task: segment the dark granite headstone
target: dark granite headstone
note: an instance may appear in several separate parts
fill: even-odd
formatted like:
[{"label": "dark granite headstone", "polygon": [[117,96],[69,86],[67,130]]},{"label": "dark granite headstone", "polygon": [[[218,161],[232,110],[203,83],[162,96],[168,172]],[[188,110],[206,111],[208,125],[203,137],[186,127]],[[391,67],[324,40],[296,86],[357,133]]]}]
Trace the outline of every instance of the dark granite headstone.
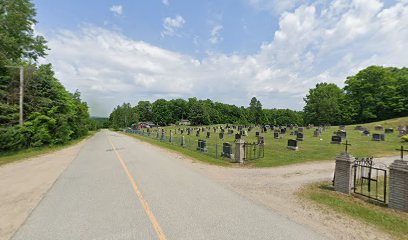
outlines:
[{"label": "dark granite headstone", "polygon": [[224,138],[224,133],[222,132],[220,133],[219,134],[219,138],[222,139]]},{"label": "dark granite headstone", "polygon": [[297,140],[289,139],[287,144],[287,148],[293,150],[298,150],[298,142]]},{"label": "dark granite headstone", "polygon": [[390,134],[394,132],[394,129],[392,128],[387,128],[386,130],[385,128],[385,133],[388,134]]},{"label": "dark granite headstone", "polygon": [[231,158],[232,152],[232,147],[230,143],[226,142],[224,143],[223,144],[223,150],[221,154],[224,157]]},{"label": "dark granite headstone", "polygon": [[339,136],[332,136],[331,140],[331,144],[341,144],[342,142],[342,138]]},{"label": "dark granite headstone", "polygon": [[303,141],[304,139],[304,134],[299,132],[297,135],[297,136],[296,140],[299,141]]},{"label": "dark granite headstone", "polygon": [[372,135],[372,141],[385,141],[385,136],[384,134],[380,134],[376,133]]}]

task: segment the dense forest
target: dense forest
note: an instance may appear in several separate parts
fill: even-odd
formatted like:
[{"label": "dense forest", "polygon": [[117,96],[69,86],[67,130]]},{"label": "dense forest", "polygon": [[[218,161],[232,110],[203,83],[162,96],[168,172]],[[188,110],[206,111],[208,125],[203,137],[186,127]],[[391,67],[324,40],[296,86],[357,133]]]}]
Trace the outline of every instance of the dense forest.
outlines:
[{"label": "dense forest", "polygon": [[394,118],[408,116],[408,68],[403,68],[399,69],[390,67],[371,66],[362,70],[355,75],[347,77],[343,90],[334,84],[322,83],[317,84],[315,88],[309,90],[309,94],[304,98],[306,105],[304,108],[305,123],[323,124],[327,123],[335,125],[342,124],[364,123],[384,120]]},{"label": "dense forest", "polygon": [[[28,0],[1,0],[0,5],[0,151],[6,151],[39,146],[62,144],[87,134],[90,122],[87,104],[81,100],[80,92],[70,93],[64,87],[55,77],[51,64],[40,65],[36,63],[38,59],[45,56],[48,49],[44,38],[35,34],[33,28],[36,23],[35,17],[36,13],[33,4]],[[23,124],[19,125],[19,92],[20,76],[19,69],[20,65],[24,67],[24,87]]]},{"label": "dense forest", "polygon": [[225,104],[208,100],[197,100],[196,98],[167,100],[163,99],[159,99],[152,103],[148,101],[140,101],[136,106],[132,107],[129,103],[125,103],[121,106],[117,106],[110,115],[110,120],[112,127],[117,128],[127,127],[136,122],[141,121],[150,121],[162,126],[179,122],[182,119],[189,119],[192,125],[203,125],[228,123],[237,124],[263,124],[282,125],[289,122],[294,124],[303,125],[303,116],[302,112],[285,109],[262,109],[262,105],[259,100],[253,97],[248,107],[238,107],[234,105]]},{"label": "dense forest", "polygon": [[293,124],[304,125],[308,124],[321,125],[329,124],[334,125],[372,122],[399,117],[408,116],[408,68],[388,68],[377,66],[371,66],[354,75],[347,78],[343,89],[332,83],[318,83],[315,88],[311,89],[304,99],[305,105],[303,111],[295,111],[287,109],[263,109],[260,101],[253,97],[248,107],[242,107],[205,100],[197,100],[196,98],[167,100],[159,99],[152,103],[148,101],[141,101],[133,108],[128,102],[116,107],[110,115],[109,119],[112,127],[117,128],[129,127],[133,123],[140,121],[150,121],[162,126],[176,123],[182,119],[187,119],[194,125],[223,124],[227,123],[238,124],[247,124],[280,125]]}]

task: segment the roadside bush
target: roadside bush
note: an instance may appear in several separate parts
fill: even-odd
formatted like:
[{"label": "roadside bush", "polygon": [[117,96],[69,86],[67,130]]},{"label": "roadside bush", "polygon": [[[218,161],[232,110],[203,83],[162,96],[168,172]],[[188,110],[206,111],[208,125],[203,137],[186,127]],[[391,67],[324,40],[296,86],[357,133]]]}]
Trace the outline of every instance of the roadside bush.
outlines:
[{"label": "roadside bush", "polygon": [[408,135],[404,135],[406,136],[402,136],[401,139],[406,142],[408,142]]},{"label": "roadside bush", "polygon": [[18,150],[18,149],[22,148],[26,140],[23,133],[22,132],[22,128],[19,126],[13,126],[15,127],[1,128],[0,129],[0,151]]}]

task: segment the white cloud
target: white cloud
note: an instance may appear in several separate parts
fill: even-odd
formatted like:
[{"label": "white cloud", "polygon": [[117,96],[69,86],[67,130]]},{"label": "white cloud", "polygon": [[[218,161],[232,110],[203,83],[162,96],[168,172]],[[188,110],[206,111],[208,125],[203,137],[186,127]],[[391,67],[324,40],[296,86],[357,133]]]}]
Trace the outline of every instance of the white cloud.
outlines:
[{"label": "white cloud", "polygon": [[274,14],[278,15],[282,13],[282,12],[289,11],[293,9],[301,4],[304,4],[308,2],[307,0],[245,0],[248,4],[258,11],[268,11]]},{"label": "white cloud", "polygon": [[210,35],[209,42],[213,44],[216,44],[222,41],[223,39],[220,35],[221,30],[222,32],[223,26],[221,25],[215,25],[212,29],[210,33]]},{"label": "white cloud", "polygon": [[122,15],[123,11],[123,6],[121,5],[113,5],[110,9],[110,11],[117,15]]},{"label": "white cloud", "polygon": [[[90,103],[92,115],[107,115],[113,107],[125,101],[131,101],[134,105],[138,100],[164,98],[189,97],[208,98],[228,103],[247,105],[252,96],[257,96],[265,107],[272,107],[302,109],[302,96],[318,82],[327,81],[342,85],[346,77],[370,65],[379,65],[403,67],[408,65],[406,54],[408,46],[408,1],[400,1],[386,8],[379,0],[334,0],[326,8],[318,9],[314,4],[304,5],[282,14],[279,20],[279,28],[274,34],[274,39],[261,45],[258,52],[250,55],[210,53],[201,61],[190,56],[166,50],[147,43],[130,39],[120,33],[102,28],[86,26],[80,32],[64,31],[48,38],[51,50],[47,59],[54,64],[57,76],[70,90],[80,89],[85,100]],[[176,18],[168,20],[166,26],[172,29],[171,34],[176,35],[175,30],[181,28],[185,22]]]},{"label": "white cloud", "polygon": [[183,27],[185,23],[185,21],[183,17],[179,15],[178,15],[174,18],[166,17],[163,21],[163,25],[164,29],[161,33],[162,37],[166,36],[178,36],[177,34],[177,30]]},{"label": "white cloud", "polygon": [[162,0],[162,2],[164,5],[169,6],[170,2],[169,4],[169,0]]}]

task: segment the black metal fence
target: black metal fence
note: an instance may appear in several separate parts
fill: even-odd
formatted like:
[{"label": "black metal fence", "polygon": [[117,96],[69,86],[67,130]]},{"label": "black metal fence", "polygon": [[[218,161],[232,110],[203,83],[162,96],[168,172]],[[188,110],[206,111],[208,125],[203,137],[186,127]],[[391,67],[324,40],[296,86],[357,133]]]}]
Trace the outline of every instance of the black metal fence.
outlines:
[{"label": "black metal fence", "polygon": [[[204,154],[212,157],[216,159],[224,159],[226,160],[232,157],[230,156],[232,155],[224,154],[225,147],[223,148],[224,143],[216,139],[215,143],[207,140],[208,139],[192,139],[193,137],[189,136],[185,136],[178,134],[171,135],[167,133],[158,131],[151,131],[149,132],[141,130],[135,130],[129,129],[125,132],[135,134],[165,143],[181,147],[186,149]],[[229,152],[234,153],[235,145],[233,144],[229,144]]]},{"label": "black metal fence", "polygon": [[387,171],[385,167],[378,167],[374,166],[372,157],[368,158],[364,158],[356,159],[353,165],[354,183],[353,190],[355,194],[361,195],[374,200],[385,203],[387,202]]},{"label": "black metal fence", "polygon": [[265,157],[264,156],[264,144],[252,143],[246,143],[244,144],[245,156],[245,160],[254,160]]}]

